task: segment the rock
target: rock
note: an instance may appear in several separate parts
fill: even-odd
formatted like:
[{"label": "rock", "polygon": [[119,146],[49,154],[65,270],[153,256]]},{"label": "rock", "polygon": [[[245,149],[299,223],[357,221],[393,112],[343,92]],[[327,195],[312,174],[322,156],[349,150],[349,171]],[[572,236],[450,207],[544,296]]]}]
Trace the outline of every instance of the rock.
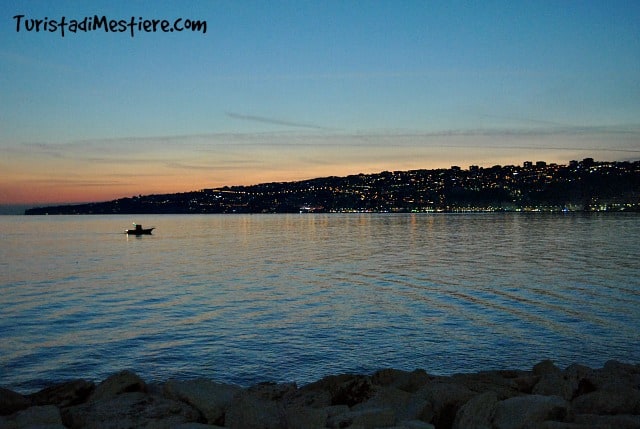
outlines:
[{"label": "rock", "polygon": [[632,388],[624,387],[615,391],[607,390],[598,390],[575,398],[571,403],[574,412],[580,414],[600,414],[604,415],[623,414],[640,414],[640,391]]},{"label": "rock", "polygon": [[400,420],[411,420],[417,417],[420,410],[412,406],[412,394],[406,391],[390,386],[383,387],[381,386],[376,389],[373,397],[366,401],[352,407],[353,410],[358,410],[386,408],[390,408],[396,411],[397,418]]},{"label": "rock", "polygon": [[319,384],[315,383],[310,385],[304,386],[294,392],[286,398],[286,405],[292,407],[300,407],[323,408],[330,407],[332,400],[331,393],[327,390],[323,389]]},{"label": "rock", "polygon": [[432,378],[424,370],[418,369],[411,372],[404,371],[393,369],[384,369],[379,371],[378,371],[371,376],[371,380],[374,385],[389,387],[394,387],[400,390],[411,393],[415,392],[429,382]]},{"label": "rock", "polygon": [[343,404],[350,407],[363,402],[372,397],[374,393],[374,389],[370,380],[368,377],[357,376],[352,379],[338,385],[337,390],[332,392],[332,405],[339,405]]},{"label": "rock", "polygon": [[396,421],[395,411],[390,408],[380,408],[374,409],[355,410],[350,413],[353,425],[362,427],[366,429],[375,428],[381,428],[393,426]]},{"label": "rock", "polygon": [[525,427],[528,429],[613,429],[609,425],[603,426],[590,424],[586,425],[581,424],[577,423],[564,422],[550,421],[544,421],[546,422],[532,424]]},{"label": "rock", "polygon": [[59,407],[64,407],[78,404],[86,401],[89,396],[93,391],[95,387],[95,383],[80,379],[54,385],[41,390],[29,396],[34,405],[55,405]]},{"label": "rock", "polygon": [[544,360],[533,366],[532,370],[533,374],[539,376],[553,374],[555,375],[562,374],[562,371],[550,360]]},{"label": "rock", "polygon": [[30,400],[24,396],[18,393],[8,389],[0,388],[0,415],[9,415],[26,408],[31,404]]},{"label": "rock", "polygon": [[577,364],[572,364],[563,371],[563,377],[572,388],[572,399],[576,397],[596,390],[597,388],[593,382],[594,376],[594,370],[585,366]]},{"label": "rock", "polygon": [[327,392],[330,403],[327,405],[346,405],[350,407],[367,400],[372,397],[375,391],[375,387],[368,376],[346,374],[329,376],[310,384],[302,388],[303,392],[318,391]]},{"label": "rock", "polygon": [[397,428],[406,429],[436,429],[434,428],[436,427],[431,424],[418,420],[411,420],[409,421],[405,421],[401,422],[399,427]]},{"label": "rock", "polygon": [[621,429],[640,429],[640,415],[624,415],[626,414],[606,416],[589,414],[577,414],[574,420],[577,424],[582,424],[586,428],[599,427]]},{"label": "rock", "polygon": [[640,365],[635,365],[627,364],[616,361],[609,361],[600,369],[593,369],[579,365],[572,365],[565,370],[565,373],[573,383],[574,389],[574,397],[579,396],[599,390],[606,390],[611,391],[633,389],[640,389]]},{"label": "rock", "polygon": [[328,419],[327,424],[328,427],[337,429],[339,428],[356,427],[365,429],[391,427],[396,423],[395,411],[389,408],[367,408],[369,409],[351,410],[343,414],[334,416]]},{"label": "rock", "polygon": [[284,413],[277,401],[266,398],[259,392],[242,391],[234,397],[227,410],[225,418],[225,427],[240,429],[277,429],[283,427]]},{"label": "rock", "polygon": [[4,429],[21,429],[25,428],[58,429],[64,429],[58,407],[51,405],[35,406],[20,411],[8,417],[0,417],[0,427]]},{"label": "rock", "polygon": [[621,362],[614,360],[610,360],[605,363],[603,367],[603,371],[615,374],[625,374],[632,375],[630,374],[640,375],[640,364],[630,364]]},{"label": "rock", "polygon": [[327,410],[316,408],[291,406],[293,407],[287,407],[284,412],[285,418],[285,427],[288,429],[312,429],[325,428],[329,414]]},{"label": "rock", "polygon": [[478,373],[466,374],[457,374],[452,377],[456,382],[465,386],[470,390],[477,393],[482,393],[486,391],[495,391],[499,399],[505,399],[525,393],[531,393],[532,388],[538,382],[539,377],[524,372],[502,371],[487,371]]},{"label": "rock", "polygon": [[601,371],[605,380],[604,385],[599,387],[603,388],[607,388],[610,390],[616,390],[616,387],[626,387],[636,389],[640,389],[640,364],[636,365],[628,364],[613,360],[611,360],[606,362]]},{"label": "rock", "polygon": [[125,371],[112,375],[98,385],[82,380],[58,384],[26,396],[0,388],[0,429],[22,428],[61,429],[65,425],[69,428],[161,428],[198,429],[226,427],[240,429],[318,429],[327,427],[357,429],[379,428],[402,429],[632,429],[640,429],[640,366],[611,361],[599,370],[576,365],[561,370],[550,361],[541,361],[530,371],[490,371],[449,376],[431,376],[420,370],[409,372],[390,369],[380,370],[371,376],[347,374],[327,377],[298,389],[294,383],[261,383],[247,388],[201,379],[184,381],[170,380],[162,384],[147,384],[131,371]]},{"label": "rock", "polygon": [[548,420],[557,421],[562,421],[566,417],[568,410],[568,403],[563,398],[556,396],[527,395],[507,399],[499,402],[496,407],[494,417],[492,422],[495,429],[523,429],[532,425],[534,426]]},{"label": "rock", "polygon": [[346,405],[334,405],[324,408],[325,412],[326,411],[329,418],[342,414],[348,413],[350,409],[351,408]]},{"label": "rock", "polygon": [[201,423],[195,423],[192,422],[188,423],[183,423],[172,427],[171,429],[223,429],[223,427],[221,426],[212,425]]},{"label": "rock", "polygon": [[198,410],[209,424],[214,424],[223,425],[224,421],[225,413],[233,398],[237,394],[242,390],[239,386],[217,383],[213,381],[204,379],[198,379],[185,381],[170,380],[163,386],[163,392],[167,398],[179,400],[185,402]]},{"label": "rock", "polygon": [[417,417],[420,420],[433,424],[437,427],[447,428],[451,427],[458,411],[461,406],[476,395],[464,385],[450,382],[439,381],[429,383],[413,395],[424,400],[424,406]]},{"label": "rock", "polygon": [[[540,377],[533,375],[522,375],[512,380],[513,385],[519,393],[531,394],[535,385],[539,382]],[[506,397],[500,398],[500,394],[499,397],[501,400],[506,399],[513,396],[517,396],[518,395],[513,395]]]},{"label": "rock", "polygon": [[145,392],[146,388],[145,382],[133,372],[125,370],[115,374],[109,377],[98,385],[89,399],[91,401],[97,401],[127,392]]},{"label": "rock", "polygon": [[108,396],[98,400],[92,400],[84,404],[78,405],[64,409],[62,415],[63,423],[72,429],[89,428],[111,429],[138,428],[149,428],[168,429],[183,423],[199,422],[199,412],[188,405],[184,403],[157,396],[148,395],[141,392],[126,392],[112,396]]},{"label": "rock", "polygon": [[[574,395],[574,387],[567,377],[560,372],[554,372],[552,373],[548,373],[541,375],[539,381],[536,383],[531,392],[533,394],[551,396],[559,396],[566,400],[571,400]],[[579,386],[575,385],[575,390],[577,390]]]},{"label": "rock", "polygon": [[267,382],[248,387],[247,392],[264,399],[275,401],[283,399],[286,396],[293,395],[297,389],[296,383],[275,383]]},{"label": "rock", "polygon": [[455,417],[452,427],[454,429],[492,429],[491,423],[498,403],[498,398],[496,393],[492,391],[488,391],[474,397],[464,404],[458,411]]}]

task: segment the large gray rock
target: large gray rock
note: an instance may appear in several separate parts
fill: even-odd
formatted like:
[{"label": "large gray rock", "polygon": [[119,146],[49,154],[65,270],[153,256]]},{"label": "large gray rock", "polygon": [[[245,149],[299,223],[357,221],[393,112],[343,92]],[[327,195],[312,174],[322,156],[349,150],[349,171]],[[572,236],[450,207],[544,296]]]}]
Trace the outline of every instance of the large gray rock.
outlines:
[{"label": "large gray rock", "polygon": [[572,402],[572,408],[575,413],[582,414],[602,414],[606,415],[623,414],[640,414],[640,391],[635,389],[624,387],[614,391],[610,390],[598,390],[575,398]]},{"label": "large gray rock", "polygon": [[399,423],[396,427],[396,428],[403,429],[434,429],[436,428],[432,424],[428,423],[418,420],[411,420],[409,421],[403,421]]},{"label": "large gray rock", "polygon": [[308,407],[298,406],[287,406],[284,411],[285,427],[288,429],[316,429],[325,428],[329,414],[326,409]]},{"label": "large gray rock", "polygon": [[281,406],[276,400],[268,399],[258,394],[248,391],[243,391],[234,397],[233,401],[229,406],[225,418],[225,426],[234,429],[278,429],[284,427],[284,411],[281,411]]},{"label": "large gray rock", "polygon": [[8,389],[0,388],[0,415],[9,415],[26,408],[31,404],[31,401],[26,397],[18,393]]},{"label": "large gray rock", "polygon": [[603,378],[603,385],[598,387],[604,389],[615,390],[619,387],[625,388],[640,389],[640,364],[633,365],[613,360],[606,362],[601,371]]},{"label": "large gray rock", "polygon": [[[572,422],[570,422],[544,421],[546,422],[532,424],[526,427],[529,429],[613,429],[611,426],[607,425],[604,426],[591,424],[583,424]],[[615,429],[620,429],[616,427]]]},{"label": "large gray rock", "polygon": [[212,425],[201,423],[195,423],[192,422],[188,423],[182,423],[172,427],[171,429],[223,429],[223,427],[221,426]]},{"label": "large gray rock", "polygon": [[131,371],[125,370],[112,375],[96,386],[95,390],[88,400],[93,401],[100,401],[100,400],[124,393],[137,392],[146,392],[146,384],[141,378]]},{"label": "large gray rock", "polygon": [[412,401],[412,394],[404,390],[391,386],[379,386],[376,390],[371,398],[366,401],[353,406],[352,409],[356,411],[358,410],[390,408],[396,411],[397,420],[411,420],[416,419],[423,407],[414,406],[414,401]]},{"label": "large gray rock", "polygon": [[305,407],[314,408],[323,408],[330,407],[332,402],[331,393],[317,385],[308,385],[300,388],[291,394],[286,399],[286,406],[291,407],[296,407],[301,408]]},{"label": "large gray rock", "polygon": [[126,392],[98,400],[92,400],[84,404],[78,405],[64,409],[62,414],[64,424],[73,429],[113,429],[146,428],[170,429],[182,423],[199,422],[200,413],[185,403],[176,401],[161,397],[149,395],[141,392]]},{"label": "large gray rock", "polygon": [[538,381],[532,389],[530,393],[535,394],[549,396],[559,396],[567,400],[571,400],[574,394],[574,388],[578,388],[571,381],[569,376],[566,374],[550,360],[544,360],[533,367],[532,371],[535,376],[539,377]]},{"label": "large gray rock", "polygon": [[532,388],[538,381],[540,377],[523,371],[484,371],[479,373],[457,374],[451,377],[457,383],[462,384],[472,391],[479,393],[490,391],[496,392],[498,399],[506,399],[510,397],[521,395],[523,393],[531,393]]},{"label": "large gray rock", "polygon": [[78,404],[86,401],[89,396],[93,391],[95,387],[95,383],[80,379],[54,385],[41,390],[29,396],[34,405],[55,405],[59,407],[64,407]]},{"label": "large gray rock", "polygon": [[327,426],[335,429],[351,427],[356,427],[366,429],[392,427],[396,422],[396,418],[394,410],[389,408],[365,408],[367,409],[351,410],[342,414],[334,416],[328,419]]},{"label": "large gray rock", "polygon": [[446,428],[451,427],[459,408],[477,394],[463,385],[458,383],[442,381],[429,383],[414,394],[414,399],[420,399],[424,401],[424,405],[417,418],[428,423],[432,423],[437,427],[442,427]]},{"label": "large gray rock", "polygon": [[227,410],[225,418],[225,427],[240,429],[275,429],[284,427],[286,420],[284,403],[288,403],[287,399],[296,395],[297,391],[296,385],[291,383],[280,384],[270,383],[262,383],[239,392],[233,399]]},{"label": "large gray rock", "polygon": [[301,388],[299,393],[303,394],[309,392],[324,392],[316,397],[317,401],[316,406],[321,406],[320,401],[325,397],[329,403],[321,404],[325,406],[332,405],[346,405],[350,407],[368,400],[374,395],[376,389],[369,376],[359,375],[343,374],[345,375],[335,375],[329,376]]},{"label": "large gray rock", "polygon": [[563,377],[572,388],[572,398],[594,391],[598,388],[594,383],[595,377],[594,378],[595,371],[588,367],[577,364],[572,364],[563,371]]},{"label": "large gray rock", "polygon": [[170,380],[163,386],[163,391],[166,397],[185,402],[192,406],[200,412],[209,424],[224,424],[224,419],[226,411],[234,396],[242,390],[239,386],[219,383],[205,379],[197,379],[184,381]]},{"label": "large gray rock", "polygon": [[472,398],[459,409],[453,422],[452,429],[492,429],[492,422],[498,402],[497,394],[493,391],[488,391]]},{"label": "large gray rock", "polygon": [[559,372],[557,373],[550,373],[542,375],[539,380],[533,388],[531,393],[533,394],[551,396],[559,396],[566,400],[571,400],[574,395],[574,388],[576,391],[578,386],[574,386],[568,377]]},{"label": "large gray rock", "polygon": [[610,360],[605,363],[603,367],[603,371],[615,374],[636,375],[640,375],[640,364],[631,364],[622,362],[615,360]]},{"label": "large gray rock", "polygon": [[547,375],[552,374],[560,374],[563,372],[550,360],[544,360],[533,366],[532,370],[533,374],[539,376]]},{"label": "large gray rock", "polygon": [[617,391],[631,389],[638,389],[640,386],[640,365],[635,365],[627,364],[616,361],[609,361],[600,369],[593,369],[583,366],[575,364],[568,367],[564,372],[568,379],[573,382],[574,390],[574,397],[581,396],[598,390]]},{"label": "large gray rock", "polygon": [[257,384],[248,388],[247,391],[253,395],[260,397],[264,399],[278,401],[295,394],[297,390],[297,385],[294,383],[278,383],[266,382]]},{"label": "large gray rock", "polygon": [[0,428],[5,429],[23,429],[27,428],[32,429],[66,429],[64,428],[59,410],[55,405],[47,405],[43,406],[34,406],[20,411],[10,416],[0,417]]},{"label": "large gray rock", "polygon": [[417,369],[410,372],[394,369],[384,369],[378,371],[372,375],[371,380],[374,385],[389,387],[394,387],[403,391],[412,393],[417,391],[432,379],[423,369]]},{"label": "large gray rock", "polygon": [[495,429],[525,429],[548,420],[553,421],[563,421],[568,413],[568,403],[563,398],[556,396],[526,395],[507,399],[499,402],[496,406],[494,417],[492,422]]},{"label": "large gray rock", "polygon": [[621,429],[640,429],[640,415],[628,415],[624,414],[618,415],[609,415],[605,416],[601,415],[585,414],[580,414],[575,416],[574,422],[578,423],[590,428],[599,427]]}]

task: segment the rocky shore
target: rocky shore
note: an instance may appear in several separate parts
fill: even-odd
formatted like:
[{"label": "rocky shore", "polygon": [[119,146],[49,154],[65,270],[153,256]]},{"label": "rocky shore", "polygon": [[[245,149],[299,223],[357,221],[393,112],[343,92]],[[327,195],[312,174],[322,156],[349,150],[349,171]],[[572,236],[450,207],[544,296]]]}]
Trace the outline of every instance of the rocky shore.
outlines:
[{"label": "rocky shore", "polygon": [[410,372],[391,369],[381,370],[371,375],[332,375],[307,385],[263,383],[246,388],[205,379],[171,380],[161,383],[146,383],[133,372],[125,371],[115,374],[98,384],[84,380],[64,382],[26,396],[0,387],[0,428],[38,428],[42,429],[83,428],[165,428],[188,429],[222,428],[255,429],[373,428],[436,429],[501,429],[534,428],[561,429],[640,429],[640,366],[610,361],[601,368],[595,369],[576,364],[561,370],[550,361],[542,361],[530,370],[503,370],[435,377],[420,369]]}]

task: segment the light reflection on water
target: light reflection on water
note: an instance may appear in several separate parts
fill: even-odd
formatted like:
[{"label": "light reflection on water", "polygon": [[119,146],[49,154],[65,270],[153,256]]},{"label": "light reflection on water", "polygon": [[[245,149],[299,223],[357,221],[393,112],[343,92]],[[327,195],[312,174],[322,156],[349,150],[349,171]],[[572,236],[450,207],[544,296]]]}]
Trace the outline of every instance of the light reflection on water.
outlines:
[{"label": "light reflection on water", "polygon": [[[98,380],[120,369],[131,368],[148,380],[202,376],[245,385],[265,380],[308,382],[336,372],[367,372],[384,367],[421,368],[436,374],[494,368],[526,368],[547,357],[564,366],[576,362],[600,367],[608,358],[640,362],[640,345],[637,335],[640,324],[640,267],[635,256],[640,253],[640,218],[636,215],[537,215],[513,214],[458,215],[259,215],[151,216],[135,219],[119,216],[0,217],[0,331],[2,335],[0,385],[30,392],[51,381],[80,377]],[[133,220],[158,227],[152,236],[128,237],[120,232]]]}]

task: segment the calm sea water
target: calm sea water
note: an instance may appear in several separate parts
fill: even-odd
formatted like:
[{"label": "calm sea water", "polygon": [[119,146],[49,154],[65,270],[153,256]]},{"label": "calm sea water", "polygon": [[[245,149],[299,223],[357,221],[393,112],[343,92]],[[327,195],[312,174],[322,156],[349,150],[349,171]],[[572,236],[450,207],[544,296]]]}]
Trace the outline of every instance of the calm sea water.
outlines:
[{"label": "calm sea water", "polygon": [[[438,374],[505,368],[527,368],[547,357],[563,367],[574,362],[600,367],[608,358],[640,363],[640,215],[606,214],[529,215],[525,214],[418,215],[362,214],[298,215],[108,216],[0,216],[0,385],[24,392],[34,391],[52,382],[81,377],[97,381],[120,369],[131,368],[148,381],[199,376],[245,385],[263,381],[294,381],[303,384],[337,372],[370,372],[386,366],[409,370],[420,368]],[[134,220],[157,228],[152,236],[128,237],[121,232]]]}]

